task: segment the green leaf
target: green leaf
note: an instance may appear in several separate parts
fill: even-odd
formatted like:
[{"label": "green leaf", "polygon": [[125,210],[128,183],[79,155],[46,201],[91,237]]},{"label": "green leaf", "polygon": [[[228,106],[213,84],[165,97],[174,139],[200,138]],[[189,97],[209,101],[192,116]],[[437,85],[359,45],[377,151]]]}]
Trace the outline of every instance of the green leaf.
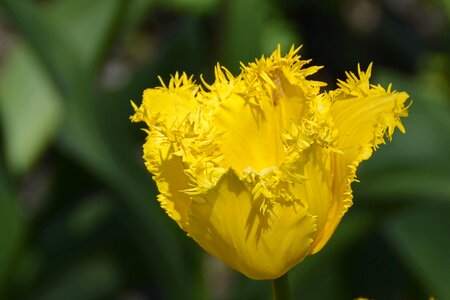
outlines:
[{"label": "green leaf", "polygon": [[221,44],[222,43],[221,63],[234,72],[239,69],[238,61],[246,62],[252,61],[261,55],[261,37],[269,11],[268,2],[260,0],[249,0],[245,1],[235,0],[224,2],[225,15],[225,19],[223,31]]},{"label": "green leaf", "polygon": [[96,1],[86,0],[79,0],[77,1],[69,0],[55,2],[46,10],[41,12],[42,16],[48,16],[48,21],[51,26],[59,36],[64,37],[64,41],[77,55],[80,62],[88,69],[97,66],[98,61],[109,43],[113,32],[120,23],[126,11],[126,7],[130,1],[126,0],[100,0]]},{"label": "green leaf", "polygon": [[147,17],[148,17],[149,11],[154,5],[156,1],[157,0],[133,0],[131,2],[125,18],[125,22],[123,22],[123,26],[125,29],[129,29],[131,31],[141,22]]},{"label": "green leaf", "polygon": [[46,147],[51,142],[59,127],[63,116],[63,108],[60,97],[51,78],[39,61],[25,45],[18,45],[14,52],[3,67],[0,76],[0,112],[5,144],[5,152],[7,167],[13,174],[24,175],[30,168]]},{"label": "green leaf", "polygon": [[430,296],[434,296],[438,299],[450,299],[450,287],[447,282],[450,277],[450,240],[448,234],[448,230],[450,227],[450,206],[420,206],[411,208],[393,216],[385,225],[385,232],[392,246],[397,252],[398,256],[424,286]]},{"label": "green leaf", "polygon": [[406,129],[406,134],[404,135],[397,131],[392,142],[387,142],[387,147],[381,147],[367,164],[371,164],[371,168],[381,169],[387,166],[395,164],[397,166],[421,166],[435,167],[445,170],[450,166],[450,156],[448,156],[448,149],[450,146],[450,118],[448,118],[450,110],[448,98],[444,89],[448,87],[426,81],[406,76],[390,71],[385,70],[378,73],[374,82],[382,82],[384,86],[393,81],[393,89],[400,91],[405,91],[410,94],[411,104],[408,117],[402,120]]},{"label": "green leaf", "polygon": [[87,236],[91,233],[104,222],[108,218],[111,213],[113,209],[113,204],[110,198],[105,194],[96,194],[91,196],[86,199],[80,199],[80,204],[74,208],[72,213],[66,222],[68,222],[69,232],[75,236],[80,237]]},{"label": "green leaf", "polygon": [[299,37],[293,26],[286,21],[280,18],[270,18],[266,23],[263,30],[261,38],[261,42],[263,53],[270,54],[277,48],[278,44],[281,46],[283,52],[287,52],[293,44],[297,47],[301,45]]},{"label": "green leaf", "polygon": [[286,53],[293,44],[300,47],[300,41],[294,26],[293,26],[286,20],[280,17],[277,6],[270,2],[261,0],[250,0],[246,1],[232,0],[223,3],[225,21],[220,35],[222,44],[220,62],[235,74],[239,69],[239,62],[247,63],[253,61],[257,58],[261,57],[261,54],[270,55],[277,47],[280,43],[282,53]]},{"label": "green leaf", "polygon": [[36,295],[33,295],[33,299],[42,300],[55,300],[64,299],[68,300],[89,299],[107,299],[116,291],[120,288],[119,284],[121,275],[116,266],[108,259],[100,257],[95,257],[70,265],[59,274],[47,282]]},{"label": "green leaf", "polygon": [[2,298],[2,292],[9,278],[9,272],[11,272],[15,262],[15,259],[19,250],[23,243],[25,225],[17,204],[7,189],[6,183],[1,170],[0,171],[0,298]]},{"label": "green leaf", "polygon": [[392,169],[376,176],[372,174],[371,178],[364,178],[359,186],[357,194],[363,199],[367,197],[372,200],[389,202],[402,200],[415,201],[420,201],[445,202],[450,203],[450,174],[446,171],[442,171],[434,169],[412,168],[404,170]]},{"label": "green leaf", "polygon": [[448,202],[450,198],[450,179],[448,170],[450,166],[450,157],[447,152],[450,147],[450,120],[448,116],[450,109],[445,90],[445,86],[419,79],[403,76],[394,72],[382,71],[373,82],[383,82],[383,86],[393,81],[396,90],[409,92],[412,101],[408,117],[403,120],[406,131],[404,135],[398,132],[394,136],[392,142],[388,141],[386,146],[381,146],[369,161],[364,161],[358,173],[361,183],[354,186],[360,198],[379,201],[396,199],[397,200],[420,201],[427,200]]},{"label": "green leaf", "polygon": [[93,2],[86,0],[76,1],[70,0],[58,1],[40,5],[28,2],[11,0],[3,0],[0,4],[30,44],[32,49],[46,66],[61,90],[63,94],[76,90],[82,80],[94,83],[93,75],[104,58],[109,46],[126,14],[129,0],[102,0]]},{"label": "green leaf", "polygon": [[164,0],[166,1],[161,1],[161,4],[165,6],[172,7],[176,9],[178,9],[193,12],[205,12],[215,7],[220,2],[217,0]]},{"label": "green leaf", "polygon": [[[339,296],[343,291],[342,284],[345,280],[340,275],[341,270],[338,263],[347,252],[360,239],[366,235],[373,227],[376,221],[374,216],[362,210],[358,210],[352,207],[343,218],[332,237],[321,251],[311,256],[307,256],[304,261],[290,271],[290,277],[292,284],[292,295],[299,295],[298,298],[315,299],[344,299]],[[323,285],[320,281],[324,279]]]},{"label": "green leaf", "polygon": [[[44,14],[45,10],[38,12],[37,7],[29,3],[12,0],[3,0],[2,4],[42,62],[48,69],[58,86],[66,101],[66,113],[57,142],[60,150],[80,163],[118,194],[125,214],[131,218],[130,228],[136,228],[136,235],[141,242],[142,250],[145,255],[145,264],[151,266],[151,270],[158,270],[157,285],[167,287],[167,293],[176,298],[192,296],[187,273],[186,264],[180,243],[181,232],[174,232],[175,226],[165,215],[154,200],[154,189],[149,175],[141,163],[137,169],[137,156],[131,150],[125,158],[117,150],[116,145],[123,142],[117,135],[111,138],[105,133],[111,127],[102,127],[98,112],[103,112],[95,86],[95,78],[80,63],[75,48],[71,48],[67,40],[71,36],[61,36]],[[108,121],[129,123],[128,117],[120,120],[114,119]],[[129,149],[134,149],[134,145],[128,145]]]},{"label": "green leaf", "polygon": [[28,1],[2,0],[0,4],[7,16],[18,31],[30,46],[30,49],[47,69],[55,82],[60,92],[64,95],[74,87],[79,79],[84,77],[80,73],[81,67],[75,49],[70,48],[65,41],[68,37],[58,34],[55,28],[50,24],[48,16],[42,14],[37,5]]}]

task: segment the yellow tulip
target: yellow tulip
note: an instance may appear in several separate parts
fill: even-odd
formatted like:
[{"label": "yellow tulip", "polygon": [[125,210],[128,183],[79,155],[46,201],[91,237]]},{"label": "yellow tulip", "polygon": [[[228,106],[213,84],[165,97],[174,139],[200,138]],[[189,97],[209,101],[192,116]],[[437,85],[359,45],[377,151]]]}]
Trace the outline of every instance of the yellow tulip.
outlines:
[{"label": "yellow tulip", "polygon": [[352,204],[351,183],[356,180],[356,167],[364,160],[368,159],[376,148],[385,141],[385,137],[391,138],[395,128],[405,131],[399,118],[407,116],[406,93],[370,84],[371,64],[365,72],[358,67],[358,74],[347,73],[347,81],[339,81],[337,90],[321,92],[324,83],[306,79],[321,68],[316,66],[305,67],[310,61],[300,59],[297,48],[292,47],[284,58],[279,47],[271,56],[242,66],[240,74],[236,77],[219,64],[215,68],[215,81],[211,84],[197,84],[185,74],[175,74],[167,85],[145,90],[140,108],[133,104],[135,112],[131,119],[135,122],[142,121],[146,123],[146,139],[143,158],[148,169],[152,174],[160,192],[158,199],[166,213],[205,250],[252,279],[274,279],[281,276],[307,256],[318,252],[330,238],[345,213]]}]

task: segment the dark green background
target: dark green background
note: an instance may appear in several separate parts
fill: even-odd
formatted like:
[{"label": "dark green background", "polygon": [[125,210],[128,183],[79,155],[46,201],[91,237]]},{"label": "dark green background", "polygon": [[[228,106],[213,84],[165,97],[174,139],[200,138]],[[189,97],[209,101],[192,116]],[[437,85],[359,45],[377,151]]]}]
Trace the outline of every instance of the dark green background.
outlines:
[{"label": "dark green background", "polygon": [[358,62],[365,68],[374,60],[374,82],[385,85],[392,81],[396,90],[406,90],[411,96],[410,117],[404,120],[407,135],[395,134],[393,142],[381,147],[370,160],[363,163],[358,173],[361,183],[354,184],[355,203],[326,247],[318,254],[308,258],[290,272],[293,299],[353,299],[361,295],[373,299],[427,299],[431,294],[442,300],[450,299],[450,53],[450,1],[399,0],[295,1],[232,0],[74,0],[46,1],[0,0],[0,299],[270,299],[270,282],[249,280],[208,256],[167,217],[155,200],[156,190],[141,160],[141,147],[145,136],[138,125],[129,123],[131,98],[140,104],[142,90],[157,85],[157,74],[166,80],[178,70],[194,74],[203,73],[210,83],[214,64],[219,61],[235,74],[239,71],[239,61],[250,62],[263,53],[268,54],[281,42],[284,52],[293,44],[303,44],[302,56],[326,67],[314,78],[328,82],[333,89],[337,78],[343,79],[345,70],[355,70]]}]

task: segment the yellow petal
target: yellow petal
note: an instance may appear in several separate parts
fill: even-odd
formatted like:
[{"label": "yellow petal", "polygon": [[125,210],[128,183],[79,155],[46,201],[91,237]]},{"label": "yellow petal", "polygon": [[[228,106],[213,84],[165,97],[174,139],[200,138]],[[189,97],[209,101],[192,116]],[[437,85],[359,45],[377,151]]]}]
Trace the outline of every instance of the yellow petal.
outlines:
[{"label": "yellow petal", "polygon": [[329,113],[338,132],[336,143],[336,147],[341,150],[343,154],[333,154],[331,160],[333,176],[333,189],[335,196],[327,223],[323,231],[318,233],[318,237],[313,246],[313,253],[319,251],[329,239],[346,211],[352,204],[351,182],[355,181],[356,168],[360,162],[369,158],[377,147],[384,142],[385,135],[391,138],[396,126],[404,133],[404,128],[399,118],[408,115],[404,105],[409,95],[404,92],[391,92],[390,87],[386,90],[379,86],[373,86],[369,84],[371,65],[367,72],[359,72],[359,78],[349,72],[347,82],[340,82],[340,88],[330,94],[332,101]]},{"label": "yellow petal", "polygon": [[333,103],[330,109],[330,113],[339,132],[339,137],[337,141],[337,145],[345,154],[345,160],[351,164],[367,159],[371,156],[372,152],[379,144],[384,143],[384,137],[386,133],[391,137],[395,127],[403,128],[399,116],[403,116],[404,110],[404,104],[408,96],[405,92],[396,93],[384,93],[362,97],[341,98]]},{"label": "yellow petal", "polygon": [[158,199],[168,215],[184,228],[187,221],[188,209],[190,201],[190,197],[181,191],[191,188],[189,179],[185,172],[186,167],[183,162],[183,158],[179,154],[181,141],[184,137],[180,129],[188,123],[189,116],[198,110],[198,93],[199,87],[184,73],[180,76],[177,72],[167,86],[161,81],[162,87],[144,90],[143,101],[139,109],[133,104],[135,113],[131,118],[133,122],[145,121],[149,128],[145,130],[148,134],[144,148],[144,156],[146,167],[153,175],[159,191]]},{"label": "yellow petal", "polygon": [[222,103],[215,117],[215,122],[220,130],[223,130],[222,143],[221,148],[225,158],[226,163],[239,173],[246,168],[250,166],[256,170],[261,170],[269,166],[278,166],[284,159],[284,152],[280,137],[282,123],[281,125],[277,120],[273,120],[276,115],[272,112],[263,111],[256,107],[246,104],[244,99],[236,95],[233,95]]},{"label": "yellow petal", "polygon": [[[333,181],[334,176],[331,172],[331,157],[333,154],[329,151],[324,149],[317,145],[314,145],[303,152],[301,159],[299,160],[296,173],[304,177],[300,180],[294,181],[291,185],[291,189],[296,199],[299,199],[307,209],[308,213],[317,217],[317,235],[322,232],[328,220],[334,216],[329,214],[335,200]],[[317,237],[313,244],[316,244]]]},{"label": "yellow petal", "polygon": [[135,112],[131,120],[147,122],[147,140],[144,146],[144,156],[147,167],[154,177],[161,194],[158,198],[166,212],[196,241],[207,251],[221,259],[235,269],[253,279],[273,279],[282,275],[308,255],[319,251],[329,239],[352,202],[351,183],[356,180],[356,169],[360,162],[368,158],[386,136],[391,138],[395,128],[405,131],[400,119],[408,114],[404,104],[409,95],[369,84],[371,65],[365,73],[358,68],[358,74],[347,73],[348,79],[338,83],[339,88],[334,91],[320,94],[323,83],[305,79],[321,67],[303,68],[309,62],[300,59],[294,47],[282,58],[280,47],[270,56],[242,66],[242,73],[235,77],[219,64],[215,68],[216,79],[214,83],[200,87],[184,74],[174,76],[168,85],[145,91],[142,105],[138,108],[133,104]]},{"label": "yellow petal", "polygon": [[[331,153],[329,159],[329,166],[331,170],[331,178],[328,178],[328,185],[329,189],[325,190],[331,192],[326,197],[319,201],[318,208],[326,209],[326,216],[322,215],[320,226],[315,239],[311,247],[311,254],[314,254],[321,250],[331,237],[343,216],[347,210],[352,204],[352,192],[350,186],[355,176],[355,169],[343,165],[337,166],[338,162],[342,164],[343,160],[340,153]],[[335,172],[339,167],[343,170],[348,170],[343,172]]]},{"label": "yellow petal", "polygon": [[181,122],[190,112],[194,112],[197,108],[198,104],[197,97],[198,87],[184,72],[180,77],[178,73],[170,80],[168,87],[165,86],[153,89],[146,89],[143,94],[143,101],[140,108],[131,119],[134,121],[144,121],[150,126],[152,126],[159,121],[163,121],[166,126],[170,126],[175,122]]},{"label": "yellow petal", "polygon": [[188,176],[184,172],[184,167],[182,163],[181,157],[173,155],[170,159],[163,160],[160,169],[160,173],[156,176],[154,178],[160,192],[158,196],[162,208],[164,208],[168,215],[173,219],[184,229],[187,223],[189,205],[191,201],[190,197],[182,191],[190,188]]},{"label": "yellow petal", "polygon": [[380,143],[384,143],[384,136],[386,135],[391,138],[395,128],[397,127],[404,133],[404,128],[399,117],[407,117],[407,109],[404,105],[409,96],[404,92],[391,92],[391,86],[386,90],[380,86],[374,86],[369,83],[371,68],[371,64],[366,72],[362,72],[358,65],[359,79],[352,73],[348,73],[348,78],[346,82],[340,81],[338,90],[331,92],[336,93],[336,97],[332,101],[330,110],[330,114],[339,133],[339,137],[337,141],[337,145],[345,154],[345,160],[351,164],[367,159],[371,156],[373,149],[377,147]]},{"label": "yellow petal", "polygon": [[[215,115],[215,123],[219,131],[223,131],[221,147],[226,163],[240,174],[245,168],[250,167],[259,172],[267,167],[278,166],[284,161],[286,155],[280,135],[289,128],[292,121],[297,122],[308,110],[307,100],[298,96],[301,90],[287,83],[284,77],[276,77],[274,82],[278,82],[271,97],[261,93],[257,98],[258,105],[252,104],[250,97],[233,94],[222,102]],[[297,90],[297,96],[286,93]],[[267,76],[266,80],[272,80]],[[284,90],[280,82],[283,82]]]},{"label": "yellow petal", "polygon": [[315,233],[315,218],[307,214],[306,210],[300,206],[276,204],[273,208],[273,214],[263,216],[260,212],[260,203],[253,203],[252,197],[244,183],[240,181],[233,171],[229,170],[220,180],[215,188],[210,191],[204,198],[195,200],[191,203],[188,230],[188,234],[208,252],[221,259],[235,269],[253,279],[273,279],[279,277],[301,261],[307,255]]}]

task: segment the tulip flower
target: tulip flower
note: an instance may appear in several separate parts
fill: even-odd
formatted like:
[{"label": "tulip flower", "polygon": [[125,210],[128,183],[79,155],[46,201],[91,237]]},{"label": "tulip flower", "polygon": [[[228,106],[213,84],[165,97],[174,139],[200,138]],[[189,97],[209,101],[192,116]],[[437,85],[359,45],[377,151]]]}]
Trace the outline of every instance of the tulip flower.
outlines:
[{"label": "tulip flower", "polygon": [[335,90],[321,91],[326,84],[308,78],[322,67],[308,66],[310,60],[302,60],[294,47],[283,57],[279,46],[269,57],[264,57],[241,67],[241,73],[236,77],[218,63],[215,69],[215,81],[209,85],[200,77],[201,85],[185,74],[176,73],[167,85],[161,79],[161,86],[144,90],[142,105],[138,107],[132,102],[135,112],[131,118],[133,122],[145,122],[146,141],[143,148],[145,164],[159,188],[158,200],[170,218],[205,250],[238,271],[253,279],[277,279],[309,255],[315,254],[327,243],[344,215],[352,204],[352,182],[356,181],[356,171],[359,164],[370,157],[379,145],[392,138],[395,128],[405,133],[401,118],[407,116],[407,93],[393,91],[390,85],[386,88],[369,83],[372,65],[363,72],[358,65],[357,74],[349,72],[345,81],[339,80]]}]

